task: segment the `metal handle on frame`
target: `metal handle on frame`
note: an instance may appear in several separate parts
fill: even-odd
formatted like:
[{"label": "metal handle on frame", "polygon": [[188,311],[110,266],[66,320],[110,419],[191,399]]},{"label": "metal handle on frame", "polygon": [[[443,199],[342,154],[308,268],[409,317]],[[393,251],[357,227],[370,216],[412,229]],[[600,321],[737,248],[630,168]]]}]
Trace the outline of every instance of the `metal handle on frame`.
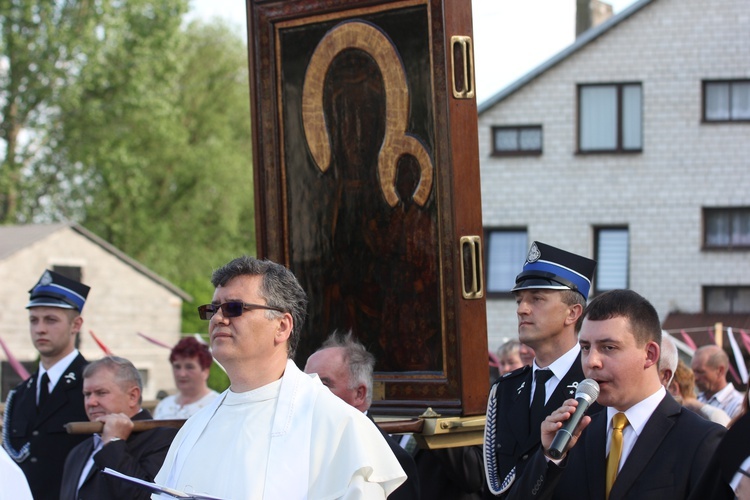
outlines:
[{"label": "metal handle on frame", "polygon": [[483,270],[483,256],[481,238],[480,236],[464,236],[460,238],[460,253],[462,261],[461,269],[462,295],[464,299],[478,299],[484,297]]},{"label": "metal handle on frame", "polygon": [[459,99],[470,99],[475,97],[474,74],[473,45],[471,37],[465,36],[452,36],[450,53],[451,61],[452,90],[454,98]]}]

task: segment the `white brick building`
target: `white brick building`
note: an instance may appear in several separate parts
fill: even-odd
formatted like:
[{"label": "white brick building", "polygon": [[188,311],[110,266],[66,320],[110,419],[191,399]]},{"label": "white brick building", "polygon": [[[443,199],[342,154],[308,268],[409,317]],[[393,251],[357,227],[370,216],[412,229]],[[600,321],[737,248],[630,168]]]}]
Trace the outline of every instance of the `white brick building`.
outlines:
[{"label": "white brick building", "polygon": [[[46,225],[0,226],[0,304],[0,337],[19,361],[30,362],[39,359],[30,338],[26,305],[29,299],[28,291],[35,285],[45,269],[78,273],[82,282],[91,287],[83,313],[84,322],[80,334],[80,352],[91,361],[105,355],[88,331],[93,332],[114,354],[129,359],[144,375],[144,399],[153,399],[159,390],[169,390],[175,387],[168,358],[170,350],[154,345],[136,335],[138,331],[173,346],[179,339],[181,330],[181,309],[183,300],[192,301],[190,296],[84,228],[75,224],[58,223]],[[0,354],[5,375],[11,373],[5,362],[5,354]],[[4,379],[3,386],[7,390],[8,383]]]},{"label": "white brick building", "polygon": [[613,18],[587,32],[565,50],[479,105],[479,139],[488,295],[487,305],[490,350],[517,333],[514,299],[507,292],[531,242],[537,240],[600,260],[594,291],[627,286],[651,300],[663,321],[670,312],[705,313],[750,313],[750,4],[745,0],[640,0]]}]

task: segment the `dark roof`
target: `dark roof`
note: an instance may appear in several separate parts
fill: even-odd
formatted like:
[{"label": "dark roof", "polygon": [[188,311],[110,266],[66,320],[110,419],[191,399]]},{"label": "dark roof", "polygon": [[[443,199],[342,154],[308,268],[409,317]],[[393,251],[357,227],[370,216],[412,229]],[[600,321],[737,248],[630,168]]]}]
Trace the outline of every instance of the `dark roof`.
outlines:
[{"label": "dark roof", "polygon": [[689,313],[671,312],[662,324],[662,328],[677,338],[683,340],[680,332],[684,331],[698,347],[714,343],[715,327],[717,323],[721,323],[724,337],[724,345],[728,345],[727,336],[727,329],[731,327],[740,347],[744,346],[744,342],[738,336],[741,330],[750,333],[750,314],[723,314]]},{"label": "dark roof", "polygon": [[57,224],[38,224],[7,226],[0,226],[0,260],[4,260],[11,255],[19,251],[57,231],[69,225],[62,223]]},{"label": "dark roof", "polygon": [[668,314],[662,325],[663,330],[674,331],[684,330],[689,331],[694,330],[714,328],[717,323],[722,323],[723,328],[743,329],[750,333],[750,314],[720,314],[672,312]]},{"label": "dark roof", "polygon": [[529,83],[586,46],[655,0],[638,0],[621,12],[602,23],[586,31],[577,38],[574,43],[570,45],[498,92],[480,103],[477,108],[479,116]]},{"label": "dark roof", "polygon": [[0,226],[0,261],[5,260],[13,254],[61,230],[69,229],[85,237],[140,273],[164,287],[184,300],[189,302],[193,300],[189,294],[152,271],[142,264],[127,255],[108,242],[76,223],[55,223],[53,224],[36,224],[22,225]]}]

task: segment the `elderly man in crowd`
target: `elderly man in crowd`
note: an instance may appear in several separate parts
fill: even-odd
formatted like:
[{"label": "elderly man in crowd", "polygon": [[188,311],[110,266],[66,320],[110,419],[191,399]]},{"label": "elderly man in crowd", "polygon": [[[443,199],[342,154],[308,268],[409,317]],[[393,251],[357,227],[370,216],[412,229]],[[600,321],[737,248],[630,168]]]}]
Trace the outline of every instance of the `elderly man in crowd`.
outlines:
[{"label": "elderly man in crowd", "polygon": [[[334,394],[353,407],[367,414],[372,402],[373,376],[375,358],[361,343],[355,340],[350,332],[346,334],[333,334],[323,343],[322,347],[308,358],[304,372],[310,374],[317,374],[321,380]],[[411,455],[405,450],[388,434],[380,430],[407,475],[407,480],[387,498],[391,500],[417,500],[420,496],[420,485],[415,462]]]},{"label": "elderly man in crowd", "polygon": [[102,434],[95,434],[72,450],[66,459],[60,495],[60,500],[137,499],[149,499],[148,491],[102,472],[105,467],[139,479],[151,482],[161,466],[177,429],[160,427],[141,432],[133,433],[134,421],[152,419],[148,410],[141,408],[142,381],[139,372],[131,362],[123,358],[111,356],[92,362],[83,371],[83,391],[85,407],[89,420],[103,423]]},{"label": "elderly man in crowd", "polygon": [[716,345],[707,345],[696,350],[692,362],[692,369],[694,373],[696,385],[701,392],[697,395],[699,401],[722,409],[732,418],[738,415],[742,409],[742,403],[744,394],[737,390],[726,378],[729,367],[729,359],[725,351]]}]

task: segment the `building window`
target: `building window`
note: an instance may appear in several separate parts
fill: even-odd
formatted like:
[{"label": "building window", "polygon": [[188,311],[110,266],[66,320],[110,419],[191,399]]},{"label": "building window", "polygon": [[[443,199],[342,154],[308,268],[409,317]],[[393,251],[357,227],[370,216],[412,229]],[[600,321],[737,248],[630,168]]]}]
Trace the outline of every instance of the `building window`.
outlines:
[{"label": "building window", "polygon": [[528,126],[497,126],[492,128],[493,145],[492,150],[492,156],[531,155],[538,155],[542,153],[542,125],[530,125]]},{"label": "building window", "polygon": [[579,117],[578,138],[579,142],[578,149],[580,153],[603,152],[640,152],[642,148],[642,90],[640,82],[639,83],[605,84],[579,85],[578,90]]},{"label": "building window", "polygon": [[704,312],[710,314],[750,314],[750,286],[703,286],[704,308]]},{"label": "building window", "polygon": [[149,382],[149,369],[137,368],[137,370],[139,373],[141,377],[143,387],[147,387]]},{"label": "building window", "polygon": [[629,232],[627,228],[596,228],[595,233],[595,258],[597,262],[596,273],[594,284],[596,293],[614,289],[626,289],[629,285]]},{"label": "building window", "polygon": [[703,208],[704,232],[704,248],[710,248],[728,249],[737,248],[750,248],[750,207],[736,207],[732,208]]},{"label": "building window", "polygon": [[487,273],[486,281],[488,295],[508,294],[515,284],[515,278],[521,271],[528,251],[527,234],[526,229],[487,229],[485,239],[487,249],[486,254],[487,261],[486,265]]},{"label": "building window", "polygon": [[717,122],[750,121],[750,80],[734,80],[730,81],[703,81],[703,120],[707,122]]}]

